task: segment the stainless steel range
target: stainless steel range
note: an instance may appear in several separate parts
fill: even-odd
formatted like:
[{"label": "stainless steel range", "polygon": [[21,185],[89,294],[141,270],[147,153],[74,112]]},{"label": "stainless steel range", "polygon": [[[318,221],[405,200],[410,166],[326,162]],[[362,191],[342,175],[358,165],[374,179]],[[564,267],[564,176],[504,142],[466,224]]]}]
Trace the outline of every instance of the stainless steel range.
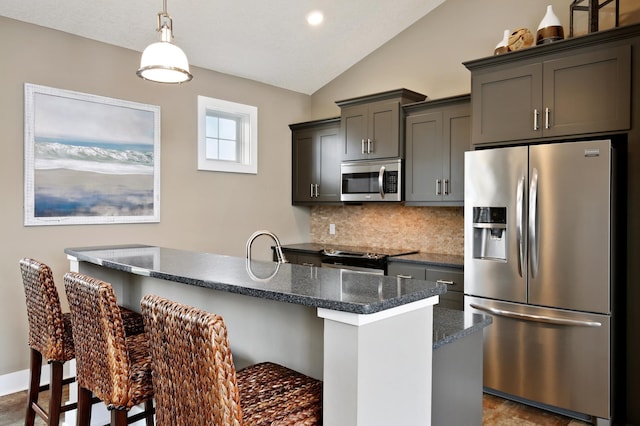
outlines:
[{"label": "stainless steel range", "polygon": [[326,248],[322,250],[321,255],[322,267],[336,268],[382,275],[386,275],[387,269],[388,258],[394,256],[416,253],[416,250],[394,249],[378,249],[354,247],[346,248]]}]

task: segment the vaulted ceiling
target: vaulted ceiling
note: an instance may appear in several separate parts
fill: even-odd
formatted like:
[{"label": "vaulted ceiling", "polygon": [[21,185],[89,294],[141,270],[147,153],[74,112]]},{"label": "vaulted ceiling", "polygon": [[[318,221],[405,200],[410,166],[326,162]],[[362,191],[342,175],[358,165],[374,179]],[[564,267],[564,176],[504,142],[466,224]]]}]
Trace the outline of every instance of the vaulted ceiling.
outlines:
[{"label": "vaulted ceiling", "polygon": [[[307,94],[313,93],[434,9],[446,0],[178,0],[168,0],[167,11],[173,17],[174,43],[184,50],[192,65],[250,79]],[[156,28],[156,17],[163,7],[162,0],[1,0],[0,15],[54,29],[141,52],[148,44],[160,40]],[[306,15],[313,10],[321,10],[324,14],[324,22],[315,28],[307,24]]]}]

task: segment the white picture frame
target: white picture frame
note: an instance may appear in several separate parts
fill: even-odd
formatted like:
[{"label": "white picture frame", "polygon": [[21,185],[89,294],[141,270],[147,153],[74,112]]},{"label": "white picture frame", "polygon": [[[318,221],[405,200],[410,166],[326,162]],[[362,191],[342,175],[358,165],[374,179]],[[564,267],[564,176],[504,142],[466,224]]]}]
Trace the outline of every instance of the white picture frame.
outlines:
[{"label": "white picture frame", "polygon": [[112,98],[25,83],[24,176],[24,226],[160,222],[160,107]]}]

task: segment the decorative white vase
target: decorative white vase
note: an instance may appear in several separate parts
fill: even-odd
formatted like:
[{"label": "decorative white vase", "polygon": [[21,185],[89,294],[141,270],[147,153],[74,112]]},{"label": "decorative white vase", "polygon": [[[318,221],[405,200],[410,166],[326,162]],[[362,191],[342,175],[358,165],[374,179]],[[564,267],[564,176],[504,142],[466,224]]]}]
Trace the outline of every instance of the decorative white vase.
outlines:
[{"label": "decorative white vase", "polygon": [[545,16],[543,18],[538,27],[536,45],[545,44],[564,39],[564,32],[560,21],[553,11],[552,5],[548,5]]},{"label": "decorative white vase", "polygon": [[495,49],[494,51],[494,55],[498,55],[503,54],[508,52],[508,45],[511,32],[508,28],[507,30],[504,30],[503,37],[503,39],[497,44]]}]

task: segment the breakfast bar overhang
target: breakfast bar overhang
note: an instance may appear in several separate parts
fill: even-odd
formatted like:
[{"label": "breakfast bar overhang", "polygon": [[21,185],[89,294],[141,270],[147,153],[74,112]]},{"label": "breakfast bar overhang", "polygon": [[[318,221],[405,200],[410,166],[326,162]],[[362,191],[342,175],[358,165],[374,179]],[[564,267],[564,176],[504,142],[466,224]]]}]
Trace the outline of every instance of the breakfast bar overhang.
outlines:
[{"label": "breakfast bar overhang", "polygon": [[237,369],[261,361],[277,362],[323,381],[323,419],[325,425],[350,425],[431,424],[433,306],[446,290],[444,285],[425,281],[367,274],[335,269],[252,261],[242,258],[143,245],[122,245],[65,249],[72,270],[90,275],[112,283],[120,304],[140,311],[140,299],[146,294],[155,294],[224,316]]}]

